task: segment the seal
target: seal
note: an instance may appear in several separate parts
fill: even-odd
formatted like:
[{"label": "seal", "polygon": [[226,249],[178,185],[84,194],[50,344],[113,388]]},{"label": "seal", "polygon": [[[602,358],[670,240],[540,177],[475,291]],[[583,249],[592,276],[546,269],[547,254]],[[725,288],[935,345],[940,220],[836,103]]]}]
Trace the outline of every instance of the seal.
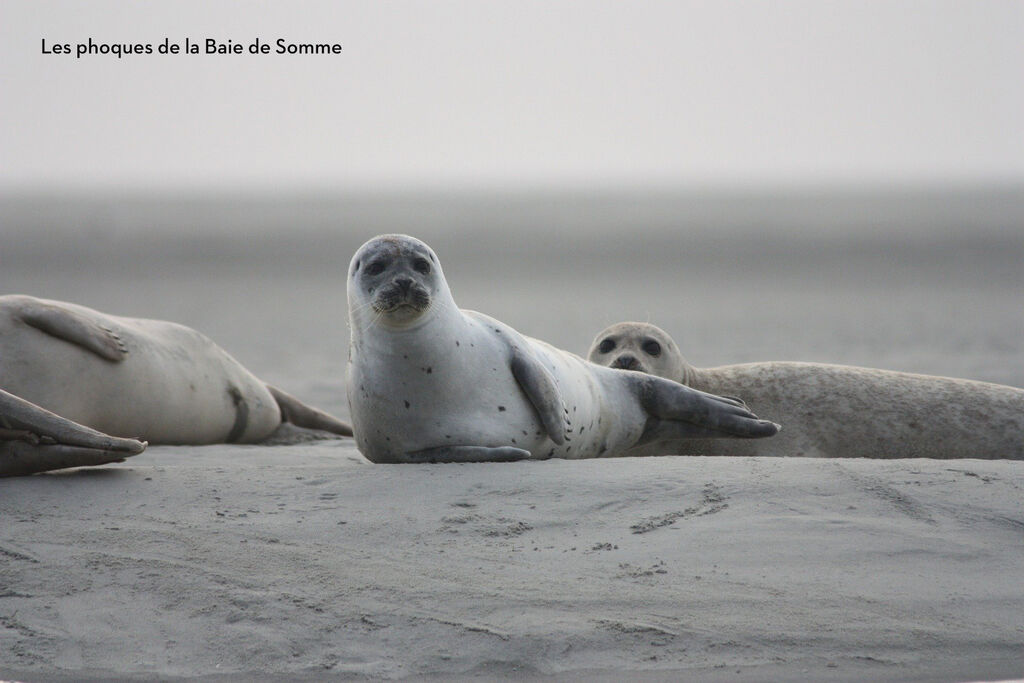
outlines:
[{"label": "seal", "polygon": [[707,392],[739,396],[757,413],[786,426],[775,439],[726,443],[704,440],[686,442],[684,454],[754,456],[806,456],[811,457],[1024,459],[1024,389],[978,381],[830,364],[795,362],[760,362],[699,369],[687,363],[673,339],[662,329],[646,323],[622,322],[611,326],[597,335],[588,352],[588,359],[603,366],[656,375]]},{"label": "seal", "polygon": [[6,392],[68,420],[113,436],[139,438],[155,444],[255,443],[267,438],[285,421],[300,427],[351,436],[351,426],[259,380],[213,341],[193,329],[172,322],[111,316],[80,305],[19,295],[0,296],[0,384]]},{"label": "seal", "polygon": [[768,437],[778,431],[778,425],[758,419],[738,401],[717,397],[638,372],[623,373],[589,363],[577,356],[524,336],[500,321],[456,306],[435,252],[423,242],[405,235],[381,235],[366,242],[352,258],[348,274],[348,298],[351,339],[348,368],[348,396],[358,448],[372,462],[470,462],[552,458],[581,458],[671,452],[669,446],[691,437]]},{"label": "seal", "polygon": [[56,415],[0,389],[0,477],[18,476],[71,467],[93,466],[121,461],[144,450],[147,444],[137,440],[112,437]]}]

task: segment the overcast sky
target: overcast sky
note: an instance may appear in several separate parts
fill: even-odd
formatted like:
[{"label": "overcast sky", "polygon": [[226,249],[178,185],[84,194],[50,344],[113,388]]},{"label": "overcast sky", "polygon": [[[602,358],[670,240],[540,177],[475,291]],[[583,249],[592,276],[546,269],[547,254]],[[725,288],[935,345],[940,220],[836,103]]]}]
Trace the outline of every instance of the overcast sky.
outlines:
[{"label": "overcast sky", "polygon": [[[307,2],[0,0],[0,188],[69,186],[319,188],[406,186],[672,185],[1024,181],[1024,2],[946,1],[571,2],[518,0]],[[133,55],[125,57],[42,54],[41,41],[74,45],[90,38],[99,43],[225,40],[342,43],[341,55]]]}]

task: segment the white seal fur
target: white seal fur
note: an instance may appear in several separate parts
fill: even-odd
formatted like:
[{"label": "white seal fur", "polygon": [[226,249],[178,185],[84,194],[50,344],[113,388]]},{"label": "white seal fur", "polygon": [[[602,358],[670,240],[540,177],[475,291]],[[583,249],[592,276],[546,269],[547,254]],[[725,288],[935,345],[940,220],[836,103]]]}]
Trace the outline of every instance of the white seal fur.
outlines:
[{"label": "white seal fur", "polygon": [[351,426],[262,382],[207,337],[190,328],[172,322],[111,316],[80,305],[19,295],[0,296],[0,386],[8,393],[68,420],[114,436],[138,438],[160,444],[252,443],[268,438],[285,420],[301,427],[351,435]]},{"label": "white seal fur", "polygon": [[457,309],[435,253],[423,242],[404,235],[383,235],[366,242],[353,257],[349,269],[348,292],[351,339],[348,372],[348,394],[357,446],[373,462],[416,462],[512,460],[526,458],[578,458],[671,452],[682,440],[698,436],[765,437],[776,433],[778,425],[756,419],[741,403],[695,391],[669,381],[637,373],[624,373],[593,365],[575,355],[521,335],[509,326],[482,314]]},{"label": "white seal fur", "polygon": [[699,369],[687,363],[672,338],[660,328],[646,323],[623,322],[611,326],[596,336],[588,354],[589,360],[609,367],[654,374],[706,392],[739,397],[761,416],[781,423],[785,429],[774,439],[738,442],[695,441],[685,444],[684,454],[831,457],[1024,459],[1024,389],[977,381],[830,364],[791,362],[761,362]]}]

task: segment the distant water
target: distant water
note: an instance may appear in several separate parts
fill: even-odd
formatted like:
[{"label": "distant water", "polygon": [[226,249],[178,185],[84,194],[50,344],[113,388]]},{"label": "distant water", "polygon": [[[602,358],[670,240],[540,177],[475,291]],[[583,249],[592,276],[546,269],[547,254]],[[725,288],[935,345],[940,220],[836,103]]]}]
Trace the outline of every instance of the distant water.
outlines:
[{"label": "distant water", "polygon": [[438,253],[458,304],[501,318],[523,332],[581,354],[602,327],[627,318],[653,322],[672,333],[691,362],[700,366],[775,359],[834,362],[965,377],[1024,387],[1024,192],[1004,190],[898,195],[653,195],[420,196],[339,198],[0,197],[0,291],[76,301],[111,313],[176,320],[207,333],[263,378],[334,411],[347,415],[342,384],[348,339],[345,291],[347,262],[361,242],[379,232],[407,232],[427,240]]}]

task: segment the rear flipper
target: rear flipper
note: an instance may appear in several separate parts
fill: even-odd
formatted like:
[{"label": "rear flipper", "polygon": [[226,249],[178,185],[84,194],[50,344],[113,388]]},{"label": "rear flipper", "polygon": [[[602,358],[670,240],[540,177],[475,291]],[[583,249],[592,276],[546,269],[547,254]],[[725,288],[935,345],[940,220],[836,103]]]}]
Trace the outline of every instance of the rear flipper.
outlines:
[{"label": "rear flipper", "polygon": [[304,404],[298,399],[283,391],[267,384],[268,389],[278,404],[281,412],[283,421],[289,422],[299,427],[325,431],[345,436],[353,436],[352,426],[320,410]]},{"label": "rear flipper", "polygon": [[407,453],[408,463],[460,463],[483,462],[511,462],[530,458],[530,451],[513,447],[444,446],[443,446]]},{"label": "rear flipper", "polygon": [[642,405],[651,417],[641,442],[665,438],[706,438],[713,437],[760,438],[772,436],[778,432],[780,426],[770,421],[758,419],[740,400],[711,395],[658,377],[637,374],[635,380],[639,385],[638,389]]},{"label": "rear flipper", "polygon": [[0,389],[0,476],[16,476],[72,467],[91,466],[121,461],[144,450],[147,444],[136,440],[112,437],[61,417]]},{"label": "rear flipper", "polygon": [[135,454],[122,451],[106,450],[60,444],[34,444],[27,441],[0,441],[0,477],[20,476],[68,468],[85,467],[121,462],[126,458]]}]

